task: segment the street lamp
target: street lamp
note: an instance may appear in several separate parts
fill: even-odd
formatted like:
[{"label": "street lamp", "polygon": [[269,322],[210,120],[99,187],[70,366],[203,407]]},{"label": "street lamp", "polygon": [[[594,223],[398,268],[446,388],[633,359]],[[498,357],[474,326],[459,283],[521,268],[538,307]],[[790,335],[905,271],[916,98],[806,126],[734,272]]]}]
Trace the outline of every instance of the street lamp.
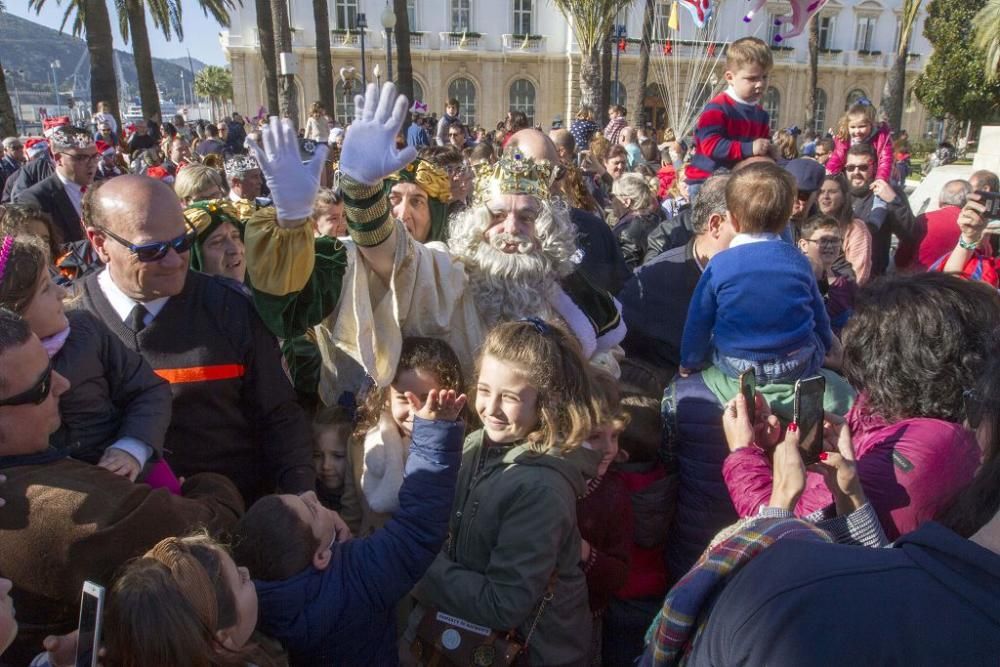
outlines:
[{"label": "street lamp", "polygon": [[186,91],[184,71],[185,70],[181,69],[180,74],[182,93],[182,105],[186,107],[187,105]]},{"label": "street lamp", "polygon": [[342,67],[339,71],[341,80],[344,88],[345,116],[347,116],[345,126],[351,122],[350,111],[352,107],[352,93],[356,76],[356,71],[354,67]]},{"label": "street lamp", "polygon": [[360,33],[361,65],[362,85],[365,90],[367,86],[367,80],[365,54],[365,32],[367,28],[367,23],[365,13],[358,13],[356,19],[356,28]]},{"label": "street lamp", "polygon": [[615,67],[615,87],[614,102],[616,105],[620,104],[620,92],[619,67],[621,51],[621,41],[626,37],[626,26],[623,24],[617,24],[615,30],[614,46],[616,50]]},{"label": "street lamp", "polygon": [[20,69],[16,71],[5,68],[4,72],[6,76],[10,77],[15,97],[15,124],[19,135],[23,133],[23,117],[21,109],[21,104],[19,96],[19,90],[17,86],[17,77],[23,78],[25,72]]},{"label": "street lamp", "polygon": [[381,88],[381,65],[378,63],[376,63],[373,68],[373,74],[376,80],[376,84],[377,88]]},{"label": "street lamp", "polygon": [[56,70],[61,67],[61,62],[57,59],[49,63],[52,72],[55,101],[55,115],[59,115],[59,101],[58,84]]},{"label": "street lamp", "polygon": [[385,31],[386,37],[387,59],[387,81],[393,81],[392,51],[392,33],[396,23],[396,17],[392,6],[387,2],[381,14],[381,23]]}]

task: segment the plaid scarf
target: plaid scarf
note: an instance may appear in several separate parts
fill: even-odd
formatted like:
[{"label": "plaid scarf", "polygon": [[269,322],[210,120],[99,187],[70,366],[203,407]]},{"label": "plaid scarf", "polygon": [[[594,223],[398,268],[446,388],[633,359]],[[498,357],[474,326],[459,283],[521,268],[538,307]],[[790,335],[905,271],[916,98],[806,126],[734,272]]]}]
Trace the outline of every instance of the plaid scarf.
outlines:
[{"label": "plaid scarf", "polygon": [[749,561],[780,539],[794,539],[825,542],[831,542],[830,536],[812,523],[797,519],[749,517],[721,532],[695,565],[667,594],[662,608],[650,627],[646,637],[647,648],[639,663],[642,667],[674,665],[682,664],[704,626],[715,599],[729,581]]}]

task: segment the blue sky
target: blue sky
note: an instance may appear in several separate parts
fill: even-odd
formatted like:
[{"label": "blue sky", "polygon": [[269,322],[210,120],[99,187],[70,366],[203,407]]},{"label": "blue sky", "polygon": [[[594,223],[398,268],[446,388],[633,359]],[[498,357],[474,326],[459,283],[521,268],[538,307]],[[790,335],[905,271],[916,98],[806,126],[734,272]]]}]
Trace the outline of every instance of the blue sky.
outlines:
[{"label": "blue sky", "polygon": [[[151,20],[147,18],[152,55],[156,57],[172,58],[186,55],[189,48],[191,56],[208,64],[225,65],[226,61],[218,39],[218,33],[223,29],[210,18],[206,18],[200,9],[189,2],[184,4],[183,25],[185,39],[181,43],[174,37],[171,42],[166,41],[161,33],[152,30]],[[55,4],[57,0],[47,0],[41,14],[27,10],[27,0],[9,0],[6,4],[9,13],[58,30],[66,7]],[[131,44],[125,45],[118,31],[116,18],[112,17],[113,32],[115,39],[115,48],[131,53]],[[109,9],[113,12],[112,3],[108,3]]]}]

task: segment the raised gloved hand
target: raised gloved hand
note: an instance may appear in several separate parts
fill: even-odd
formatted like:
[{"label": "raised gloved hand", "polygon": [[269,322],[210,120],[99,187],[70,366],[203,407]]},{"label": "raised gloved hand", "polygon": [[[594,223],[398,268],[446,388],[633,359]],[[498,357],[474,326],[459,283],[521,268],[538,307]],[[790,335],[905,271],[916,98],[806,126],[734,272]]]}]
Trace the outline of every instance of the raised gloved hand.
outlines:
[{"label": "raised gloved hand", "polygon": [[341,153],[340,170],[350,178],[366,185],[376,185],[385,177],[398,171],[416,158],[416,149],[409,146],[402,150],[396,149],[396,138],[402,126],[409,104],[404,95],[397,96],[394,83],[385,83],[380,96],[375,84],[369,84],[365,96],[355,96],[355,118],[346,132]]},{"label": "raised gloved hand", "polygon": [[289,120],[271,116],[269,124],[262,129],[263,148],[255,141],[248,137],[247,142],[258,162],[271,194],[279,221],[303,221],[311,215],[314,201],[320,185],[320,176],[327,154],[327,145],[317,144],[312,158],[308,163],[302,164],[299,149],[299,141],[294,127]]}]

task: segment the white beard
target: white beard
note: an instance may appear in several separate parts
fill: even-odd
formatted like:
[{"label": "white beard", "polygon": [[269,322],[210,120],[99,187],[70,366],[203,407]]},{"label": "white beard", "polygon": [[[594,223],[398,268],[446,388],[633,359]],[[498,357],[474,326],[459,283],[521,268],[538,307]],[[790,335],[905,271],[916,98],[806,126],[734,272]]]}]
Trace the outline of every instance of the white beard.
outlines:
[{"label": "white beard", "polygon": [[[489,328],[501,322],[515,320],[527,317],[538,317],[549,320],[554,314],[549,301],[552,289],[556,284],[553,263],[531,240],[504,233],[496,235],[479,243],[474,252],[474,266],[469,267],[470,288],[483,323]],[[518,253],[507,253],[499,250],[509,242],[518,243]]]}]

